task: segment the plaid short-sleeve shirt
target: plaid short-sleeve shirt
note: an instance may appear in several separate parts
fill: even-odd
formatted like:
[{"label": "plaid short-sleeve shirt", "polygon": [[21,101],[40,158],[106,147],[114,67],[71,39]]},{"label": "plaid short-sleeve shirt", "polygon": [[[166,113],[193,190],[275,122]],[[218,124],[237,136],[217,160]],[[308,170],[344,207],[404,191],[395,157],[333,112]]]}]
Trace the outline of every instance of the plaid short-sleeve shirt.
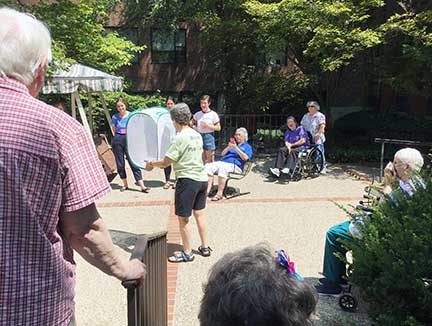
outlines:
[{"label": "plaid short-sleeve shirt", "polygon": [[12,326],[25,325],[67,325],[74,309],[75,266],[72,249],[62,235],[59,226],[59,214],[61,210],[74,211],[87,206],[107,193],[110,188],[90,136],[78,122],[60,110],[47,105],[31,96],[24,85],[12,79],[0,77],[0,325]]}]

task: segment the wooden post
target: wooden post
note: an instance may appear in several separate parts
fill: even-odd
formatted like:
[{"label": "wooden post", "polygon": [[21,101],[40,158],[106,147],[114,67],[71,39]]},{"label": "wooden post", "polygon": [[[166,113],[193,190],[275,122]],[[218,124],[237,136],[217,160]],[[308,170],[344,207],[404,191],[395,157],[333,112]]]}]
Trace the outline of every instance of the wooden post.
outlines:
[{"label": "wooden post", "polygon": [[75,99],[76,103],[78,107],[78,111],[79,111],[82,122],[85,129],[89,132],[90,136],[92,136],[92,133],[87,120],[86,114],[85,114],[83,106],[79,96],[78,91],[75,91],[73,95]]},{"label": "wooden post", "polygon": [[111,132],[113,135],[113,132],[111,126],[112,121],[110,116],[109,111],[107,107],[106,102],[103,96],[102,92],[98,92],[98,94],[100,98],[104,111],[107,121],[108,121]]}]

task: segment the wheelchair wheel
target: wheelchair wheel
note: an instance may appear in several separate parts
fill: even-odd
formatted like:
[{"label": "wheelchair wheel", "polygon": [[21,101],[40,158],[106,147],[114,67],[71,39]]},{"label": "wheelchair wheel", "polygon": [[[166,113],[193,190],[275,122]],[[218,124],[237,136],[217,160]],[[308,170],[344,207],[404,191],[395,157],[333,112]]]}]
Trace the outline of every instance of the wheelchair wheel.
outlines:
[{"label": "wheelchair wheel", "polygon": [[305,165],[303,169],[303,170],[307,175],[312,176],[318,176],[321,171],[322,171],[324,162],[323,156],[321,151],[316,147],[312,149],[308,155],[305,160]]},{"label": "wheelchair wheel", "polygon": [[354,296],[348,293],[344,293],[346,294],[342,294],[339,299],[339,304],[342,309],[346,311],[350,311],[351,312],[356,310],[357,308],[357,301],[354,297]]}]

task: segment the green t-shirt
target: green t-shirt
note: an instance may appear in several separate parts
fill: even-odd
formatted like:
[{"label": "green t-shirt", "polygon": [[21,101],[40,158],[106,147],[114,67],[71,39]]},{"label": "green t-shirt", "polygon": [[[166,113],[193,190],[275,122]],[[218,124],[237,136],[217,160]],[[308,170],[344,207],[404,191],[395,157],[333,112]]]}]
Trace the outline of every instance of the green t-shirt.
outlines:
[{"label": "green t-shirt", "polygon": [[173,140],[165,155],[174,161],[172,165],[176,175],[176,178],[188,178],[197,181],[208,181],[208,177],[204,167],[202,159],[203,143],[201,135],[191,128],[185,128],[176,135]]}]

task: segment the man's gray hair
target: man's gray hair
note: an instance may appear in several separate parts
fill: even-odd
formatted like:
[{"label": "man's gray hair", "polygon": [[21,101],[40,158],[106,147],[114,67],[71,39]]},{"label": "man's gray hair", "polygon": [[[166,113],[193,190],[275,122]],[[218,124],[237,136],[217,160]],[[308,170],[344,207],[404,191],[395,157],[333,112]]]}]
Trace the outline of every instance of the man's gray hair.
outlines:
[{"label": "man's gray hair", "polygon": [[308,101],[306,105],[307,109],[309,106],[313,106],[319,111],[320,109],[320,104],[319,106],[318,102],[314,101]]},{"label": "man's gray hair", "polygon": [[2,7],[0,11],[0,76],[13,78],[23,83],[27,86],[31,84],[40,65],[45,61],[48,63],[51,59],[51,39],[50,32],[44,24],[35,18],[27,14],[19,12],[13,9]]},{"label": "man's gray hair", "polygon": [[188,125],[191,119],[191,113],[189,107],[186,103],[179,103],[174,105],[174,106],[170,111],[171,118],[179,124],[182,125]]},{"label": "man's gray hair", "polygon": [[241,127],[236,130],[236,134],[238,132],[242,133],[243,136],[245,141],[248,141],[248,132],[246,128],[242,127]]},{"label": "man's gray hair", "polygon": [[398,159],[404,164],[410,165],[413,171],[415,172],[419,172],[424,164],[424,160],[421,154],[417,149],[411,148],[403,148],[395,153],[394,158],[394,159]]}]

